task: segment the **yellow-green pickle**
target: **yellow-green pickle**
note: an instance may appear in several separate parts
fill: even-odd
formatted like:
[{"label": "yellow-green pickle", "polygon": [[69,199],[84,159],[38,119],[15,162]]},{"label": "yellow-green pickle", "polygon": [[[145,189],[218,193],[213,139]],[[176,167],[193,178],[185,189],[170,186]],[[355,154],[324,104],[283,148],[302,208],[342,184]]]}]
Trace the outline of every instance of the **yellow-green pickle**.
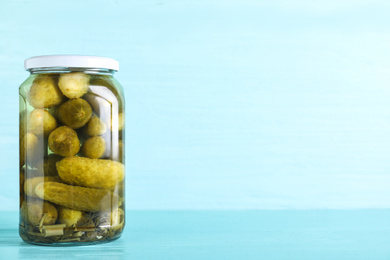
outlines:
[{"label": "yellow-green pickle", "polygon": [[20,138],[20,222],[19,229],[20,237],[26,242],[39,245],[64,246],[85,245],[112,241],[120,237],[123,231],[125,222],[125,133],[125,106],[123,89],[113,75],[119,68],[118,62],[109,58],[90,56],[53,55],[33,57],[25,61],[25,67],[31,74],[20,87],[20,124],[19,128]]}]

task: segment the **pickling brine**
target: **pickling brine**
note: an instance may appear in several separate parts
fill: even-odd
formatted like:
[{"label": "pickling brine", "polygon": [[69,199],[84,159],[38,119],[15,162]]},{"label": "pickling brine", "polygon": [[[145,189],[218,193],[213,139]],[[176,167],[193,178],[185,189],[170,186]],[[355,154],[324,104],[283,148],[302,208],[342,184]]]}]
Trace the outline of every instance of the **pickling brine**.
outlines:
[{"label": "pickling brine", "polygon": [[27,59],[24,65],[31,75],[20,87],[20,221],[19,232],[22,239],[29,243],[45,245],[84,245],[110,241],[120,237],[124,227],[125,219],[124,183],[125,177],[125,122],[123,89],[113,76],[114,72],[118,70],[118,63],[113,59],[91,56],[40,56]]}]

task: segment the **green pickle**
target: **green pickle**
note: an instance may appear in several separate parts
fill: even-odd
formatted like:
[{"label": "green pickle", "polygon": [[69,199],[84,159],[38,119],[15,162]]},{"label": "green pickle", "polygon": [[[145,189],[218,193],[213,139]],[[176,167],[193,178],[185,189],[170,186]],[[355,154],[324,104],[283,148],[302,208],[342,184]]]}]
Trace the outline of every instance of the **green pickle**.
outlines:
[{"label": "green pickle", "polygon": [[83,69],[57,68],[51,72],[46,68],[39,72],[31,71],[31,77],[20,86],[21,101],[20,124],[20,219],[19,234],[25,242],[42,245],[84,245],[107,242],[120,237],[123,231],[125,216],[124,189],[125,170],[124,161],[124,101],[121,86],[113,79],[112,74],[102,71]]},{"label": "green pickle", "polygon": [[89,86],[89,80],[90,76],[86,74],[78,72],[73,73],[63,74],[60,75],[58,84],[61,91],[65,96],[71,99],[83,97],[82,96],[87,93]]},{"label": "green pickle", "polygon": [[50,108],[57,105],[62,103],[65,97],[64,96],[58,87],[57,80],[56,78],[49,75],[38,75],[32,84],[27,96],[27,99],[30,105],[35,108]]},{"label": "green pickle", "polygon": [[66,224],[67,227],[76,226],[81,220],[83,216],[83,211],[68,208],[61,206],[59,206],[57,207],[58,211],[58,222],[64,224]]},{"label": "green pickle", "polygon": [[87,124],[91,117],[92,113],[92,109],[88,102],[80,98],[76,98],[78,99],[73,99],[66,102],[60,105],[57,112],[58,118],[62,123],[69,127],[73,129],[77,129],[82,127]]},{"label": "green pickle", "polygon": [[119,202],[118,196],[113,192],[109,190],[105,189],[99,189],[82,187],[74,185],[69,185],[61,183],[55,182],[40,182],[35,188],[35,192],[36,196],[44,200],[49,201],[58,205],[66,207],[73,209],[78,210],[89,212],[96,212],[109,210],[113,205],[117,206]]},{"label": "green pickle", "polygon": [[73,156],[77,154],[79,152],[80,148],[80,142],[78,138],[77,133],[72,129],[66,126],[61,126],[55,130],[49,135],[48,144],[49,147],[51,151],[52,151],[56,154],[62,156]]},{"label": "green pickle", "polygon": [[95,116],[91,118],[87,124],[86,129],[86,133],[90,136],[98,136],[103,134],[107,132],[107,128],[104,122],[99,118]]},{"label": "green pickle", "polygon": [[61,179],[65,182],[72,185],[94,188],[107,189],[111,189],[115,188],[118,183],[123,180],[124,176],[124,166],[122,163],[110,160],[96,159],[91,159],[82,157],[78,157],[68,157],[64,159],[57,163],[57,167],[58,173]]},{"label": "green pickle", "polygon": [[47,111],[43,109],[34,109],[31,113],[29,119],[29,127],[28,131],[36,135],[47,135],[51,133],[57,126],[57,122],[55,118]]},{"label": "green pickle", "polygon": [[55,223],[57,219],[58,213],[56,207],[52,204],[48,202],[38,199],[29,198],[29,200],[25,201],[22,206],[22,216],[27,222],[32,224],[33,225],[41,225],[39,224],[47,225],[51,225]]},{"label": "green pickle", "polygon": [[82,144],[81,150],[84,156],[93,159],[97,159],[102,157],[105,151],[106,147],[106,143],[104,139],[100,136],[93,136],[84,141],[83,146]]},{"label": "green pickle", "polygon": [[61,179],[58,177],[50,177],[52,176],[47,177],[43,177],[39,176],[40,177],[35,177],[29,178],[24,180],[24,190],[25,194],[31,197],[39,197],[35,194],[35,190],[36,186],[42,182],[46,182],[51,181],[61,182]]}]

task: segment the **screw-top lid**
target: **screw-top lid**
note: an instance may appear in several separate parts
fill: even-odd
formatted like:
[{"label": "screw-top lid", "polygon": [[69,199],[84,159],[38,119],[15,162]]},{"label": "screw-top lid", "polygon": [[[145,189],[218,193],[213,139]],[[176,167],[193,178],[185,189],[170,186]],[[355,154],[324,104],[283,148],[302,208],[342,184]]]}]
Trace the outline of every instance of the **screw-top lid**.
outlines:
[{"label": "screw-top lid", "polygon": [[43,56],[38,56],[32,57],[24,61],[24,66],[26,70],[37,68],[64,67],[71,68],[91,68],[108,69],[118,71],[119,69],[119,62],[111,58],[94,56],[70,55],[47,55]]}]

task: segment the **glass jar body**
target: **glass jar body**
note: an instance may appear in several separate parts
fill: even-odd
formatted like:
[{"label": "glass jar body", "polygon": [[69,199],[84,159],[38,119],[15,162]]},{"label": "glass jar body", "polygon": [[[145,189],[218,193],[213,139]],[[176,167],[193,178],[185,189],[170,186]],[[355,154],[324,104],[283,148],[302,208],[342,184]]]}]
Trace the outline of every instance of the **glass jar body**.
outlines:
[{"label": "glass jar body", "polygon": [[124,226],[125,215],[124,184],[125,169],[124,164],[125,148],[124,141],[124,97],[122,88],[112,75],[112,71],[95,69],[49,68],[51,69],[32,70],[30,76],[19,88],[20,100],[20,219],[19,232],[22,239],[29,243],[45,245],[84,245],[110,241],[121,236]]}]

